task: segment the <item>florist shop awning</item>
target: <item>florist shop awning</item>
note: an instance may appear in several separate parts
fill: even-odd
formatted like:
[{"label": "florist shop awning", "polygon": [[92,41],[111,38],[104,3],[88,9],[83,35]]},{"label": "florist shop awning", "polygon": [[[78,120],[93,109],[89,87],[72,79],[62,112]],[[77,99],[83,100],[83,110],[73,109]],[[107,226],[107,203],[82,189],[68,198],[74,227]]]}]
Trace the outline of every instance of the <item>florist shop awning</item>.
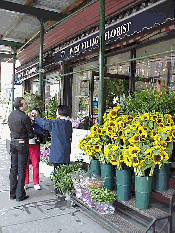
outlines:
[{"label": "florist shop awning", "polygon": [[[137,11],[137,7],[127,11],[124,18],[119,14],[117,21],[105,27],[105,44],[107,44],[116,41],[119,43],[119,40],[124,38],[125,36],[129,36],[140,32],[145,29],[149,29],[154,26],[159,25],[164,23],[168,20],[174,20],[174,8],[175,0],[162,0],[152,4],[148,2],[144,4],[147,7],[142,7]],[[67,46],[63,47],[64,46],[59,46],[55,48],[56,60],[58,62],[61,60],[66,60],[70,58],[78,55],[87,51],[97,48],[99,45],[99,31],[97,31],[83,38],[83,33],[78,37],[82,39],[80,39],[71,44],[70,41]]]}]

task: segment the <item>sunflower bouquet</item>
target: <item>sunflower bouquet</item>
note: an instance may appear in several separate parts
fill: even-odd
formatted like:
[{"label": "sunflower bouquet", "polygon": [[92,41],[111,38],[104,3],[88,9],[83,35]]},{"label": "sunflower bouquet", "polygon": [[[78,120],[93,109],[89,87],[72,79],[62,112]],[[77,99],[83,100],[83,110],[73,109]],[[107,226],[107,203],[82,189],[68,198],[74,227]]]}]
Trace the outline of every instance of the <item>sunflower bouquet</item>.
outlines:
[{"label": "sunflower bouquet", "polygon": [[84,151],[85,154],[89,155],[90,159],[98,159],[100,158],[100,154],[103,153],[104,149],[104,143],[102,137],[103,139],[103,127],[100,125],[95,125],[91,127],[91,134],[85,137],[80,140],[78,148]]},{"label": "sunflower bouquet", "polygon": [[170,159],[173,147],[173,141],[175,137],[175,128],[172,116],[168,114],[164,115],[158,112],[156,113],[147,113],[133,117],[132,121],[126,123],[125,127],[122,133],[123,141],[123,146],[122,157],[126,165],[134,168],[135,174],[139,176],[143,176],[147,175],[152,176],[156,165],[159,165],[159,169],[166,163],[170,163]]},{"label": "sunflower bouquet", "polygon": [[140,115],[132,116],[128,115],[124,115],[118,116],[119,106],[117,106],[104,115],[103,134],[107,136],[109,140],[104,145],[104,154],[107,161],[114,165],[116,165],[118,170],[122,170],[126,167],[133,167],[136,175],[143,176],[148,175],[152,176],[156,164],[158,164],[160,169],[165,163],[170,163],[170,159],[173,147],[173,141],[175,137],[175,128],[173,120],[171,115],[167,114],[164,115],[158,112],[156,113],[147,113]]}]

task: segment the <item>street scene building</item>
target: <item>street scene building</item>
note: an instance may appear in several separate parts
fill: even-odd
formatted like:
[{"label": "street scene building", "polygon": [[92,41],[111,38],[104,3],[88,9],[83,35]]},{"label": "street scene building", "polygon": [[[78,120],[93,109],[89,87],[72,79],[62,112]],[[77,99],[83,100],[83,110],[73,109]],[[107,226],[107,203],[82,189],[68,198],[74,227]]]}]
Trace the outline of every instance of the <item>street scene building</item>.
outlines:
[{"label": "street scene building", "polygon": [[[42,0],[1,0],[0,5],[0,134],[0,148],[2,155],[0,166],[2,165],[0,194],[5,201],[1,203],[0,211],[1,215],[0,232],[26,232],[30,231],[41,232],[144,232],[175,232],[174,217],[175,175],[175,152],[174,148],[175,134],[174,116],[175,112],[175,40],[174,36],[175,24],[174,14],[175,10],[175,0],[70,0],[64,1]],[[40,116],[49,122],[58,121],[57,106],[64,105],[68,107],[69,112],[67,116],[72,123],[72,137],[71,142],[70,165],[75,166],[83,161],[82,173],[77,173],[76,167],[71,173],[67,164],[64,185],[60,182],[56,169],[61,172],[64,166],[56,167],[48,161],[53,137],[51,130],[46,132],[40,148],[40,170],[41,190],[34,190],[30,179],[29,186],[29,198],[17,206],[15,201],[9,200],[9,177],[11,152],[10,148],[11,138],[8,122],[8,117],[14,109],[14,101],[16,97],[24,97],[28,104],[28,109],[24,112],[29,115],[33,107],[37,107],[41,112]],[[147,191],[138,191],[139,187],[143,186],[142,178],[148,181],[145,185]],[[119,177],[124,177],[124,181],[129,180],[129,185],[122,184]],[[66,226],[70,216],[71,226]],[[32,174],[32,164],[29,170]],[[118,191],[122,185],[123,191]],[[142,199],[136,199],[143,194]],[[158,178],[162,179],[159,185]],[[130,170],[127,174],[123,172]]]}]

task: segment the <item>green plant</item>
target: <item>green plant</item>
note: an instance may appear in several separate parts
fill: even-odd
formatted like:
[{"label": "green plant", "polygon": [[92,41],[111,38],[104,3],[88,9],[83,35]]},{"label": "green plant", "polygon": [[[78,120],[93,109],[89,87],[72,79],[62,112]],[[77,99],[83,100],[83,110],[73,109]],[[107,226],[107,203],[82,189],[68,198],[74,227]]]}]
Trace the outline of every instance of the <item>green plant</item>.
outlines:
[{"label": "green plant", "polygon": [[125,79],[109,79],[111,80],[107,81],[106,88],[106,107],[107,109],[113,107],[113,100],[116,96],[120,96],[124,94],[127,95],[128,95],[129,85],[129,81]]},{"label": "green plant", "polygon": [[65,164],[60,164],[55,171],[50,177],[53,182],[55,182],[55,188],[56,188],[64,194],[68,193],[69,194],[71,193],[74,188],[73,183],[71,176],[71,173],[74,173],[76,171],[80,171],[85,170],[83,163],[79,162],[75,163]]},{"label": "green plant", "polygon": [[42,100],[40,95],[36,93],[35,94],[31,92],[26,92],[25,96],[24,94],[24,98],[28,103],[28,109],[26,110],[26,114],[29,114],[31,112],[32,108],[36,107],[40,109],[41,113],[41,116],[44,117],[45,117],[44,107],[45,105],[43,101]]},{"label": "green plant", "polygon": [[115,193],[111,191],[104,187],[100,187],[96,188],[92,187],[90,189],[90,196],[93,198],[91,199],[99,203],[100,204],[104,202],[110,202],[115,200]]},{"label": "green plant", "polygon": [[124,110],[125,112],[125,114],[131,114],[129,115],[138,114],[143,114],[146,112],[159,112],[163,114],[169,114],[173,115],[175,112],[175,91],[170,91],[172,90],[166,91],[158,91],[154,89],[145,89],[147,90],[143,90],[140,92],[134,92],[132,96],[128,97],[127,102],[127,103]]},{"label": "green plant", "polygon": [[52,97],[52,98],[49,102],[48,106],[47,107],[47,117],[51,119],[56,119],[56,114],[58,103],[58,99],[57,101],[56,97]]}]

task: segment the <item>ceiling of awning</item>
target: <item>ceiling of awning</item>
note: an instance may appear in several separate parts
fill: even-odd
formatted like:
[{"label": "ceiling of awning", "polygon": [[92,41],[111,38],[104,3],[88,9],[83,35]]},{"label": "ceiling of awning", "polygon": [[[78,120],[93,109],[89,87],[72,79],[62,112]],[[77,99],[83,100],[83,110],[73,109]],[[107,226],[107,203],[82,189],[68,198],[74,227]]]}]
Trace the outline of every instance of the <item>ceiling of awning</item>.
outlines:
[{"label": "ceiling of awning", "polygon": [[84,5],[91,1],[89,0],[12,0],[6,1],[0,0],[0,61],[4,61],[8,59],[13,56],[13,47],[19,48],[28,41],[36,34],[40,31],[40,23],[39,19],[44,16],[44,25],[45,29],[46,29],[58,21],[59,21],[79,9]]}]

